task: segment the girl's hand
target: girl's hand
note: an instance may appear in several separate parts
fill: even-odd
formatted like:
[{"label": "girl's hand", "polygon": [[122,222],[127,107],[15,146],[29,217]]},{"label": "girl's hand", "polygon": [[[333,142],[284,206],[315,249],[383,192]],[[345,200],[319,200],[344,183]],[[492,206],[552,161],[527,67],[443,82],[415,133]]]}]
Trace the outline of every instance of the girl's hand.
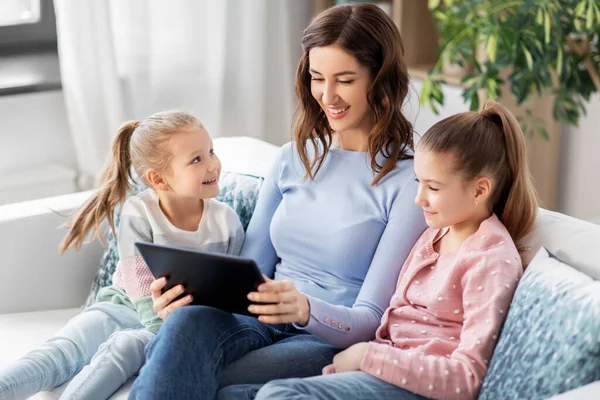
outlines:
[{"label": "girl's hand", "polygon": [[323,375],[360,370],[360,366],[366,352],[369,343],[363,342],[354,345],[336,355],[333,360],[333,363],[323,368],[322,373]]},{"label": "girl's hand", "polygon": [[153,304],[153,308],[157,313],[160,318],[164,321],[172,311],[177,309],[192,302],[192,295],[188,295],[174,302],[172,301],[183,293],[184,289],[182,285],[175,286],[162,294],[162,289],[166,286],[167,282],[166,278],[162,277],[153,281],[150,287]]},{"label": "girl's hand", "polygon": [[308,324],[310,314],[309,303],[306,296],[298,292],[293,283],[287,280],[281,281],[274,281],[263,275],[265,282],[258,287],[257,292],[252,292],[248,294],[248,299],[257,303],[272,303],[264,305],[250,305],[248,309],[251,313],[259,315],[259,321],[270,324],[289,323],[296,323],[303,326]]}]

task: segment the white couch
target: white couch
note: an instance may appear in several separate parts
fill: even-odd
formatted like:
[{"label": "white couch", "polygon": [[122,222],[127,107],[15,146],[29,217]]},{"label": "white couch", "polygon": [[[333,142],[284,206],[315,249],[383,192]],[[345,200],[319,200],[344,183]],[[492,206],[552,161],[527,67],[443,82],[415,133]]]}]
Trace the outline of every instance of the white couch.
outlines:
[{"label": "white couch", "polygon": [[[102,246],[96,241],[86,244],[80,252],[70,251],[62,257],[58,257],[57,248],[65,230],[57,228],[66,220],[54,212],[66,213],[77,207],[90,195],[89,191],[63,196],[22,203],[0,206],[0,242],[2,246],[2,256],[0,264],[0,369],[40,344],[79,312],[95,275],[102,252]],[[560,214],[542,210],[537,229],[528,241],[535,248],[543,245],[564,261],[596,279],[600,279],[600,254],[596,248],[600,243],[600,227]],[[250,138],[216,138],[215,148],[222,161],[224,170],[262,176],[267,172],[278,150],[276,146]],[[556,397],[561,400],[600,399],[600,381]],[[53,391],[37,394],[34,399],[57,399],[62,388],[58,388]],[[127,382],[111,399],[125,399],[132,382]]]}]

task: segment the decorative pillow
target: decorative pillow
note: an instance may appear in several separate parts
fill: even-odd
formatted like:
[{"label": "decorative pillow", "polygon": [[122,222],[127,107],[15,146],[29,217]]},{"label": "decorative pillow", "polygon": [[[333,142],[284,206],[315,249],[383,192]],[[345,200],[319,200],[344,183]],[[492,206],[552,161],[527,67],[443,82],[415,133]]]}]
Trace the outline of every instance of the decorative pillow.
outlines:
[{"label": "decorative pillow", "polygon": [[600,379],[600,282],[560,261],[541,248],[532,261],[518,286],[479,396],[480,400],[505,398],[510,399],[545,399]]},{"label": "decorative pillow", "polygon": [[[221,175],[220,184],[221,190],[216,200],[224,202],[230,205],[237,213],[244,229],[246,229],[252,216],[260,188],[264,179],[261,177],[230,172],[223,172]],[[107,246],[103,254],[97,274],[92,284],[91,290],[85,303],[85,307],[94,303],[98,292],[101,288],[112,284],[112,277],[119,259],[117,240],[109,228],[108,232],[105,236]],[[136,183],[132,185],[131,195],[135,195],[147,189],[145,185],[140,183]],[[117,230],[120,218],[120,206],[115,211],[115,226]]]}]

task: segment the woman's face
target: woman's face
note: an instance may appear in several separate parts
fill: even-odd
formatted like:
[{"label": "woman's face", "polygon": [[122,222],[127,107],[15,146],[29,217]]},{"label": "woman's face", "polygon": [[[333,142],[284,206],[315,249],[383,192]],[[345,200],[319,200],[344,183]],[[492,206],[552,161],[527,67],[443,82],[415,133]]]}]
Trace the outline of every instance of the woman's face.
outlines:
[{"label": "woman's face", "polygon": [[347,132],[369,134],[373,125],[372,112],[367,100],[367,93],[371,80],[368,68],[361,65],[354,56],[335,45],[312,48],[309,53],[309,72],[311,76],[311,93],[323,110],[332,129],[336,132],[343,134]]}]

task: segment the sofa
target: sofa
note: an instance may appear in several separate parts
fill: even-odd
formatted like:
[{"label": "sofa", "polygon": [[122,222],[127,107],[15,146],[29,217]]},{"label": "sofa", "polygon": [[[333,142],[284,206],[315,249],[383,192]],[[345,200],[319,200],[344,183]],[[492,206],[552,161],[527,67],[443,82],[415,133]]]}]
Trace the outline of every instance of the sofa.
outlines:
[{"label": "sofa", "polygon": [[[76,208],[90,195],[89,191],[50,198],[0,206],[0,242],[2,246],[2,254],[0,284],[0,369],[40,344],[80,311],[96,275],[103,248],[97,240],[86,243],[79,252],[71,251],[61,257],[56,250],[65,231],[61,226],[66,220],[60,214],[68,213]],[[542,246],[552,255],[594,283],[600,279],[600,226],[595,225],[554,212],[540,209],[536,230],[527,237],[526,244],[529,248],[526,258],[529,262]],[[266,174],[278,151],[278,147],[259,140],[245,137],[231,138],[216,138],[214,142],[215,148],[222,161],[224,171],[247,174],[260,177]],[[600,399],[600,379],[551,397],[557,400],[590,399]],[[38,394],[32,399],[57,399],[64,387],[59,387],[51,391]],[[125,399],[131,385],[130,379],[111,399]],[[503,364],[501,355],[496,353],[491,361],[490,370],[500,368]],[[515,381],[526,382],[527,376],[515,377]],[[600,345],[600,329],[594,338]],[[500,337],[499,348],[501,344],[507,327]],[[488,391],[488,398],[498,397]],[[600,358],[600,352],[594,356]]]}]

